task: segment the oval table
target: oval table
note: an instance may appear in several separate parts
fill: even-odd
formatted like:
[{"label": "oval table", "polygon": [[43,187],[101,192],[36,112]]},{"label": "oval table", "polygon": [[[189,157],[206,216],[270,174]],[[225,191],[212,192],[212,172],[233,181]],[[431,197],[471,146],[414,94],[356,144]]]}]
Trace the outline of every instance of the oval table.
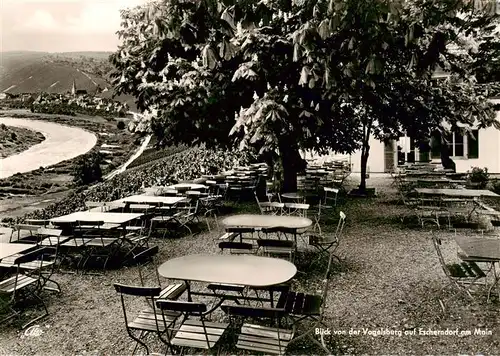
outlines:
[{"label": "oval table", "polygon": [[200,282],[237,285],[251,287],[262,287],[271,286],[287,282],[293,278],[297,272],[296,266],[291,262],[281,259],[249,255],[219,255],[198,254],[184,256],[172,259],[159,266],[158,271],[161,276],[170,279],[182,280],[186,282],[188,295],[188,300],[191,300],[191,294],[202,295],[208,295],[205,293],[195,293],[191,292],[189,282],[193,281]]},{"label": "oval table", "polygon": [[248,214],[242,214],[240,215],[236,215],[230,216],[222,220],[222,224],[226,227],[247,227],[262,228],[283,227],[293,229],[305,229],[309,227],[313,224],[312,220],[308,218],[295,216],[278,216],[270,215]]}]

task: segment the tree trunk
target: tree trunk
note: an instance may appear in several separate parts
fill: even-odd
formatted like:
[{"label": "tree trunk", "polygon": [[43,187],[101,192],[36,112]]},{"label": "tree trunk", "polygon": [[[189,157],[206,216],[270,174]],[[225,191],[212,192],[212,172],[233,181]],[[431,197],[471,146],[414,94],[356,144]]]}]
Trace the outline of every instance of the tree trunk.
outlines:
[{"label": "tree trunk", "polygon": [[359,192],[361,193],[365,193],[366,191],[366,184],[367,168],[367,164],[369,155],[369,151],[370,147],[368,144],[363,144],[363,146],[361,156],[361,181],[359,187]]},{"label": "tree trunk", "polygon": [[283,181],[281,187],[281,193],[292,192],[297,192],[297,174],[305,168],[305,162],[300,155],[299,147],[293,140],[282,137],[279,141],[279,148],[282,166],[282,175]]},{"label": "tree trunk", "polygon": [[365,193],[366,191],[367,164],[369,155],[370,146],[369,141],[371,134],[371,129],[373,122],[369,119],[367,123],[364,125],[363,132],[364,133],[363,138],[361,154],[361,179],[360,184],[358,189],[360,193]]}]

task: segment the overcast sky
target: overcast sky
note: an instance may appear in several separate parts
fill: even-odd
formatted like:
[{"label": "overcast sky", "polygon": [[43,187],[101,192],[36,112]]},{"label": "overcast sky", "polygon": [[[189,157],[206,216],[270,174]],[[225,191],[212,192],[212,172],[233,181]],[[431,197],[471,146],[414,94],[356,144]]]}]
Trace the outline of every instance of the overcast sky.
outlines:
[{"label": "overcast sky", "polygon": [[76,51],[114,51],[118,43],[118,38],[116,34],[120,27],[120,9],[130,7],[147,2],[147,0],[0,0],[0,49],[4,51],[21,50],[59,52]]}]

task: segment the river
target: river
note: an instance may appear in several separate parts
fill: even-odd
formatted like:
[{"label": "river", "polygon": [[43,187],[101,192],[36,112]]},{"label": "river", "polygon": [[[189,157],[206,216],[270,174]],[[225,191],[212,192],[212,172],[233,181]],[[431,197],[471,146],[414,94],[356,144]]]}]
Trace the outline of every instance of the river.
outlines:
[{"label": "river", "polygon": [[24,151],[15,155],[0,159],[0,179],[6,178],[18,173],[25,173],[42,167],[48,167],[83,154],[91,150],[97,144],[97,137],[93,133],[79,128],[38,120],[34,120],[5,117],[0,117],[0,123],[5,125],[25,128],[40,132],[44,135],[45,140],[39,144],[35,145]]}]

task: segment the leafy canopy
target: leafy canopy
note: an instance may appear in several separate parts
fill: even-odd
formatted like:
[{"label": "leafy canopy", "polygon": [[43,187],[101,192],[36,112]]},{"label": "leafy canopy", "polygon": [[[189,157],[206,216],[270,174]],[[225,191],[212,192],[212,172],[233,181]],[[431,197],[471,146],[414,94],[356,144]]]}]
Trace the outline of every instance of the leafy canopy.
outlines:
[{"label": "leafy canopy", "polygon": [[[473,6],[477,2],[450,0],[439,1],[425,0],[408,1],[398,0],[305,0],[301,1],[271,0],[252,1],[210,0],[164,0],[123,11],[120,35],[123,43],[111,58],[116,69],[115,76],[116,92],[135,95],[139,109],[150,111],[149,128],[165,143],[206,144],[229,147],[237,143],[240,147],[253,146],[265,152],[307,149],[325,153],[330,150],[349,153],[366,143],[372,132],[379,139],[401,136],[404,132],[423,137],[437,128],[477,122],[484,126],[494,124],[493,111],[486,101],[485,92],[477,90],[475,76],[481,59],[473,55],[465,36],[476,36],[486,52],[493,41],[491,26],[495,16]],[[432,74],[438,64],[453,74],[445,81],[432,80]],[[450,51],[450,44],[460,48],[465,54]]]}]

